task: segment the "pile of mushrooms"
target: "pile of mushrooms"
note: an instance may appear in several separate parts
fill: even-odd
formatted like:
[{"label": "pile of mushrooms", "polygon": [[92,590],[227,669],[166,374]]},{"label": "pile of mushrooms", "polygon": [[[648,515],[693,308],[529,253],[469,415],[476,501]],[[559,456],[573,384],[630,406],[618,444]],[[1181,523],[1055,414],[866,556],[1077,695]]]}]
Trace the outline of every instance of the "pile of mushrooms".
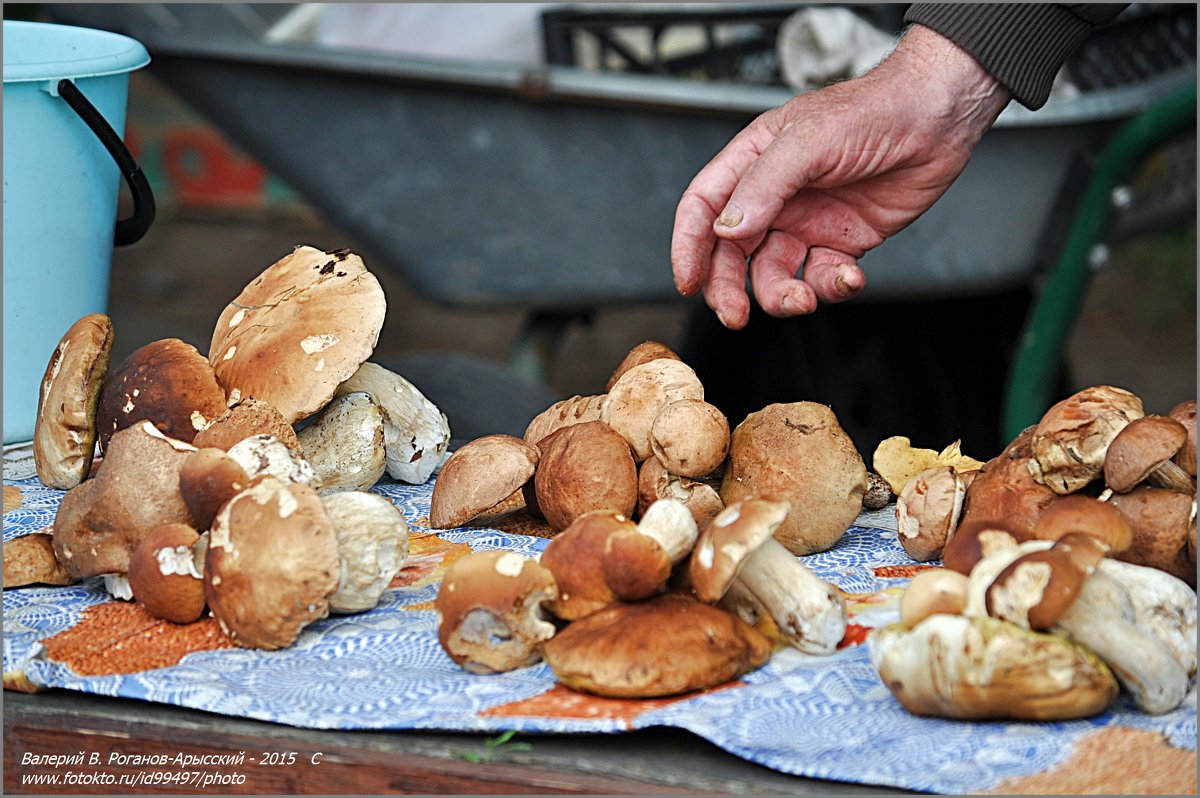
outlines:
[{"label": "pile of mushrooms", "polygon": [[[650,697],[715,685],[760,662],[756,624],[773,625],[782,641],[812,655],[831,654],[846,632],[846,607],[839,590],[817,577],[797,556],[832,548],[862,510],[869,485],[866,466],[829,407],[810,402],[771,405],[749,416],[731,432],[721,411],[705,401],[703,387],[692,369],[662,343],[647,341],[631,350],[609,379],[604,395],[578,396],[556,403],[531,421],[524,436],[488,435],[469,442],[452,454],[436,478],[429,518],[433,528],[457,528],[522,498],[527,511],[545,520],[553,535],[539,562],[504,559],[482,564],[469,557],[448,572],[438,597],[440,638],[449,656],[469,670],[496,670],[494,647],[506,650],[505,670],[544,657],[564,684],[604,695]],[[588,670],[580,652],[605,644],[622,653],[602,670]],[[697,664],[671,666],[694,675],[669,677],[661,656],[674,646]],[[637,639],[641,623],[654,646],[615,641]],[[509,571],[505,587],[493,572]],[[722,665],[704,665],[715,655]]]},{"label": "pile of mushrooms", "polygon": [[[69,582],[100,575],[113,596],[137,600],[150,614],[181,624],[199,619],[207,607],[238,645],[259,648],[286,648],[306,625],[331,613],[361,612],[375,606],[407,556],[409,525],[389,500],[366,491],[385,475],[414,484],[424,483],[443,460],[451,437],[446,417],[405,378],[369,361],[384,321],[387,303],[378,281],[354,252],[300,246],[262,272],[219,314],[207,356],[177,338],[146,343],[109,371],[114,328],[103,313],[82,318],[66,332],[53,353],[41,384],[33,457],[43,483],[66,491],[52,527],[49,563],[46,546],[23,546],[23,557],[37,551],[44,560],[10,582],[7,551],[5,588],[51,578]],[[104,456],[93,469],[94,449]]]},{"label": "pile of mushrooms", "polygon": [[1195,400],[1182,402],[1166,415],[1146,415],[1140,398],[1123,388],[1102,385],[1086,388],[1052,406],[1038,423],[1021,432],[1000,455],[981,465],[942,462],[910,476],[896,499],[900,542],[914,560],[942,560],[944,566],[916,574],[901,597],[900,623],[875,632],[870,639],[872,659],[883,680],[906,708],[916,713],[959,718],[1069,719],[1102,712],[1123,689],[1141,711],[1158,715],[1179,706],[1194,687],[1197,670]]}]

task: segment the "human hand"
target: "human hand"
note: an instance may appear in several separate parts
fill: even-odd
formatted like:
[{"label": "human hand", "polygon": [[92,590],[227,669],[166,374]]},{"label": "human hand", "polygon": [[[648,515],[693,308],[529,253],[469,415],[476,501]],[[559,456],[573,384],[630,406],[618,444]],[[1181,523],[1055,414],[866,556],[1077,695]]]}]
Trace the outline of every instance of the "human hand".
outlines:
[{"label": "human hand", "polygon": [[943,194],[965,167],[977,143],[1010,99],[1010,94],[970,56],[947,39],[923,26],[912,26],[889,57],[865,76],[798,96],[752,121],[695,176],[677,207],[670,253],[676,286],[685,297],[700,291],[726,328],[739,329],[748,322],[750,306],[745,288],[747,263],[753,295],[766,313],[780,317],[812,313],[820,301],[839,302],[860,294],[866,281],[857,259],[919,217]]}]

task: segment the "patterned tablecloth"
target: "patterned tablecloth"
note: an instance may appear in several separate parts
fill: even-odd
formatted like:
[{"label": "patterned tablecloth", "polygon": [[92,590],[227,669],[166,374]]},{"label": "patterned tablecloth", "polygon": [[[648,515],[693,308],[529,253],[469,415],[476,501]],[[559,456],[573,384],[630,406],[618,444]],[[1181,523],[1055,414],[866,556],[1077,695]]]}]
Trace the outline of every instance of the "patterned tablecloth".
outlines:
[{"label": "patterned tablecloth", "polygon": [[[1106,781],[1119,791],[1168,792],[1183,770],[1195,791],[1196,707],[1194,690],[1184,706],[1157,718],[1136,711],[1124,693],[1107,713],[1087,720],[1055,723],[962,722],[913,716],[899,705],[871,666],[865,641],[870,629],[897,620],[897,597],[916,567],[886,527],[888,512],[861,517],[833,550],[803,560],[846,593],[852,623],[837,654],[815,658],[787,648],[778,649],[767,664],[729,685],[682,697],[641,701],[592,698],[560,687],[545,663],[500,675],[470,675],[454,665],[437,644],[433,602],[444,567],[469,550],[501,548],[536,557],[548,541],[508,523],[434,533],[427,526],[432,483],[421,486],[382,483],[373,489],[398,503],[412,527],[411,557],[378,608],[363,614],[333,617],[313,624],[286,651],[266,652],[234,648],[211,618],[182,627],[154,620],[130,602],[112,602],[97,578],[69,587],[28,587],[3,591],[3,662],[5,687],[24,689],[52,687],[158,702],[315,729],[420,729],[482,732],[613,733],[656,726],[682,727],[745,759],[794,775],[936,792],[1079,792]],[[4,482],[4,541],[50,527],[62,494],[31,478]]]}]

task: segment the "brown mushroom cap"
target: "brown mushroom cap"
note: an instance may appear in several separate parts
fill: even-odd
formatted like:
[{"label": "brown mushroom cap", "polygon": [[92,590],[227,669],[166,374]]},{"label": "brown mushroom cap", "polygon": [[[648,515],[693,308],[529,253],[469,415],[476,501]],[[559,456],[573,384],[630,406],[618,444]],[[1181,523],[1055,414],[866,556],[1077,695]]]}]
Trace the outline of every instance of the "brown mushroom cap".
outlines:
[{"label": "brown mushroom cap", "polygon": [[935,614],[961,614],[967,602],[967,576],[945,568],[932,568],[918,573],[912,577],[900,599],[899,610],[901,622],[910,628],[914,627],[924,619]]},{"label": "brown mushroom cap", "polygon": [[[1104,475],[1106,486],[1117,492],[1126,492],[1149,477],[1173,459],[1187,441],[1188,433],[1184,425],[1174,419],[1164,416],[1148,415],[1129,422],[1116,436],[1109,445],[1104,462]],[[1185,474],[1182,478],[1181,488],[1194,490],[1194,484]]]},{"label": "brown mushroom cap", "polygon": [[39,477],[46,486],[65,490],[73,488],[85,479],[91,467],[97,435],[97,413],[100,396],[107,375],[114,337],[112,322],[108,316],[98,313],[84,316],[73,324],[62,337],[51,356],[40,385],[38,411],[35,421],[33,448],[34,463]]},{"label": "brown mushroom cap", "polygon": [[976,563],[985,558],[1004,550],[1010,549],[1031,538],[1032,533],[1005,520],[977,518],[968,521],[963,521],[943,549],[942,559],[945,568],[966,575],[970,574]]},{"label": "brown mushroom cap", "polygon": [[612,511],[600,510],[581,515],[568,527],[550,541],[540,558],[541,565],[551,571],[558,585],[559,595],[547,608],[557,617],[569,621],[574,621],[615,602],[617,598],[605,580],[602,565],[608,538],[624,528],[637,528],[627,516]]},{"label": "brown mushroom cap", "polygon": [[494,434],[478,438],[457,449],[442,467],[433,488],[429,515],[431,527],[441,529],[461,526],[510,496],[533,478],[540,456],[538,448],[514,436],[503,434]]},{"label": "brown mushroom cap", "polygon": [[474,552],[455,561],[446,571],[434,603],[438,618],[438,636],[440,645],[456,663],[471,673],[504,672],[532,664],[541,658],[540,644],[554,636],[555,628],[544,616],[544,606],[558,596],[558,590],[552,571],[514,552],[488,550]]},{"label": "brown mushroom cap", "polygon": [[287,484],[269,477],[239,493],[222,508],[211,531],[204,572],[205,596],[210,608],[224,630],[238,645],[249,648],[276,649],[290,647],[305,626],[328,615],[328,599],[339,587],[340,567],[336,535],[316,491],[307,485]]},{"label": "brown mushroom cap", "polygon": [[1195,565],[1188,553],[1188,542],[1196,527],[1196,502],[1194,496],[1154,486],[1142,486],[1124,494],[1113,494],[1108,502],[1119,509],[1129,523],[1132,530],[1132,542],[1129,548],[1116,555],[1117,559],[1162,570],[1184,581],[1194,588],[1197,582]]},{"label": "brown mushroom cap", "polygon": [[1183,424],[1188,434],[1187,440],[1176,456],[1176,463],[1190,476],[1194,478],[1196,474],[1196,427],[1197,403],[1194,398],[1180,403],[1173,408],[1167,416]]},{"label": "brown mushroom cap", "polygon": [[670,403],[684,399],[704,399],[703,387],[693,369],[681,361],[665,358],[659,358],[630,368],[611,387],[602,406],[600,420],[606,423],[625,438],[639,463],[652,456],[651,428],[660,411]]},{"label": "brown mushroom cap", "polygon": [[194,547],[200,537],[195,530],[184,524],[161,525],[150,531],[133,552],[129,563],[128,580],[135,599],[150,615],[178,624],[186,624],[200,619],[205,606],[204,587],[202,579],[203,562],[197,564]]},{"label": "brown mushroom cap", "polygon": [[1103,542],[1106,547],[1115,554],[1127,550],[1132,542],[1132,530],[1126,518],[1113,504],[1082,494],[1071,494],[1056,499],[1047,505],[1034,528],[1032,538],[1057,541],[1066,534],[1076,532],[1088,534]]},{"label": "brown mushroom cap", "polygon": [[838,541],[860,513],[867,484],[866,468],[861,456],[829,407],[814,402],[797,402],[785,404],[773,404],[748,416],[733,432],[729,458],[720,492],[726,506],[757,496],[773,494],[791,501],[792,511],[776,533],[776,538],[794,554],[803,555],[826,550]]},{"label": "brown mushroom cap", "polygon": [[629,351],[610,377],[606,384],[606,392],[612,389],[613,385],[631,368],[659,359],[682,360],[679,356],[667,346],[657,341],[647,340],[635,346]]},{"label": "brown mushroom cap", "polygon": [[1086,388],[1052,406],[1037,424],[1031,443],[1032,460],[1029,464],[1033,478],[1061,495],[1079,490],[1101,474],[1108,446],[1122,429],[1131,421],[1145,415],[1141,399],[1127,390],[1113,386],[1102,385]]},{"label": "brown mushroom cap", "polygon": [[301,245],[261,273],[224,309],[217,322],[208,354],[217,378],[232,403],[250,396],[273,404],[289,424],[312,415],[328,403],[340,383],[350,378],[371,355],[386,315],[386,300],[378,280],[368,271],[360,257],[346,250],[327,252]]},{"label": "brown mushroom cap", "polygon": [[293,451],[300,452],[301,448],[295,430],[269,402],[251,398],[243,399],[209,422],[202,430],[198,431],[192,442],[197,448],[216,448],[226,451],[246,438],[263,434],[273,435]]},{"label": "brown mushroom cap", "polygon": [[8,589],[32,584],[67,585],[75,582],[58,561],[53,546],[52,535],[43,533],[33,533],[12,539],[3,543],[3,588]]},{"label": "brown mushroom cap", "polygon": [[250,480],[242,466],[219,448],[203,448],[191,453],[184,461],[179,472],[179,482],[181,495],[199,530],[208,530],[221,507],[231,498],[249,485]]},{"label": "brown mushroom cap", "polygon": [[606,394],[583,396],[578,395],[556,402],[531,420],[524,434],[524,440],[531,445],[535,445],[551,433],[563,427],[574,424],[600,420],[601,408],[606,398]]},{"label": "brown mushroom cap", "polygon": [[923,471],[907,483],[897,498],[896,509],[898,524],[898,539],[908,555],[919,562],[940,558],[945,544],[953,535],[959,521],[966,490],[954,467],[942,465]]},{"label": "brown mushroom cap", "polygon": [[718,408],[700,399],[684,399],[669,404],[662,408],[653,421],[650,432],[650,442],[655,458],[661,461],[669,472],[685,477],[698,478],[712,473],[722,465],[728,452],[730,440],[730,430],[725,416]]},{"label": "brown mushroom cap", "polygon": [[638,513],[643,516],[651,505],[662,499],[674,499],[683,503],[691,513],[698,526],[703,527],[725,507],[715,487],[703,481],[696,481],[669,473],[656,456],[646,460],[641,466],[638,473]]},{"label": "brown mushroom cap", "polygon": [[544,657],[560,682],[571,689],[617,698],[648,698],[678,694],[717,686],[765,663],[772,651],[772,645],[760,632],[732,614],[679,592],[670,592],[646,601],[610,606],[568,626],[543,645]]},{"label": "brown mushroom cap", "polygon": [[688,564],[688,580],[693,591],[702,602],[714,603],[720,599],[741,570],[750,554],[770,539],[787,517],[790,507],[786,501],[765,499],[752,499],[729,505],[719,513],[701,533]]},{"label": "brown mushroom cap", "polygon": [[666,499],[653,504],[635,527],[623,526],[607,538],[601,564],[605,581],[616,597],[624,602],[642,600],[665,590],[674,566],[690,553],[699,534],[697,525],[689,510],[681,501]]},{"label": "brown mushroom cap", "polygon": [[963,509],[959,519],[960,526],[976,519],[1004,519],[1009,525],[1022,531],[1025,536],[1029,536],[1045,507],[1059,495],[1034,479],[1030,466],[1032,460],[1030,447],[1035,427],[1029,427],[1017,436],[1002,452],[979,469],[967,485]]},{"label": "brown mushroom cap", "polygon": [[594,421],[569,426],[556,431],[538,443],[540,454],[534,479],[537,507],[553,530],[563,530],[582,514],[596,510],[613,510],[628,517],[633,515],[637,501],[637,472],[632,453],[624,438],[602,422]]},{"label": "brown mushroom cap", "polygon": [[102,390],[97,413],[97,424],[100,448],[106,450],[113,433],[147,419],[171,438],[190,443],[200,429],[227,409],[225,392],[218,383],[212,367],[204,356],[190,344],[174,337],[146,344],[133,352],[113,370]]},{"label": "brown mushroom cap", "polygon": [[[1064,539],[1066,544],[1057,543],[1049,549],[1022,554],[1000,571],[985,590],[985,607],[988,615],[1039,631],[1049,630],[1074,601],[1098,559],[1103,558],[1103,550],[1095,547],[1096,539],[1074,533]],[[1080,547],[1078,551],[1092,554],[1090,568],[1080,560],[1071,544],[1074,537],[1093,543],[1091,547]]]}]

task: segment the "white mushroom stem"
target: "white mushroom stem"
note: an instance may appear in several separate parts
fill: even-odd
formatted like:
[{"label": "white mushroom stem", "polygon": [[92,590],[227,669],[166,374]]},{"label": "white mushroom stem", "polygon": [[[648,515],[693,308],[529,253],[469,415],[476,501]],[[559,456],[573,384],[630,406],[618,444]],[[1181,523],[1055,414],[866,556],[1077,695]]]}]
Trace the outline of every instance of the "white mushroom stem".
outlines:
[{"label": "white mushroom stem", "polygon": [[677,564],[690,553],[699,535],[699,529],[692,514],[682,502],[674,499],[660,499],[648,507],[637,524],[638,531],[656,542],[666,553],[673,564]]},{"label": "white mushroom stem", "polygon": [[1133,607],[1135,624],[1150,633],[1166,646],[1191,680],[1197,674],[1197,594],[1182,580],[1158,569],[1132,563],[1106,558],[1098,566],[1100,572],[1120,583],[1125,589]]},{"label": "white mushroom stem", "polygon": [[129,582],[124,574],[103,574],[103,584],[106,591],[113,597],[122,600],[133,600],[133,593]]},{"label": "white mushroom stem", "polygon": [[774,539],[770,538],[749,556],[737,579],[766,609],[789,644],[802,651],[813,654],[828,654],[833,652],[844,636],[847,623],[847,611],[844,599],[837,588],[819,577]]},{"label": "white mushroom stem", "polygon": [[1196,481],[1181,467],[1173,461],[1168,460],[1160,465],[1149,474],[1148,479],[1153,484],[1169,489],[1186,493],[1190,492],[1194,493],[1196,489]]},{"label": "white mushroom stem", "polygon": [[757,625],[761,618],[769,614],[760,601],[751,593],[740,580],[735,579],[718,603],[719,607],[733,613],[752,626]]},{"label": "white mushroom stem", "polygon": [[470,673],[485,674],[514,669],[533,664],[541,659],[540,643],[551,638],[557,629],[548,619],[543,604],[548,598],[546,591],[536,591],[525,596],[520,605],[500,614],[490,607],[477,607],[467,614],[454,632],[454,641],[460,646],[471,650],[473,656],[462,663],[462,667]]},{"label": "white mushroom stem", "polygon": [[1078,596],[1050,631],[1063,635],[1089,648],[1108,664],[1123,687],[1129,691],[1138,707],[1150,714],[1161,714],[1176,708],[1184,699],[1190,687],[1186,671],[1163,642],[1137,623],[1135,607],[1129,592],[1117,581],[1102,569],[1088,578]]}]

